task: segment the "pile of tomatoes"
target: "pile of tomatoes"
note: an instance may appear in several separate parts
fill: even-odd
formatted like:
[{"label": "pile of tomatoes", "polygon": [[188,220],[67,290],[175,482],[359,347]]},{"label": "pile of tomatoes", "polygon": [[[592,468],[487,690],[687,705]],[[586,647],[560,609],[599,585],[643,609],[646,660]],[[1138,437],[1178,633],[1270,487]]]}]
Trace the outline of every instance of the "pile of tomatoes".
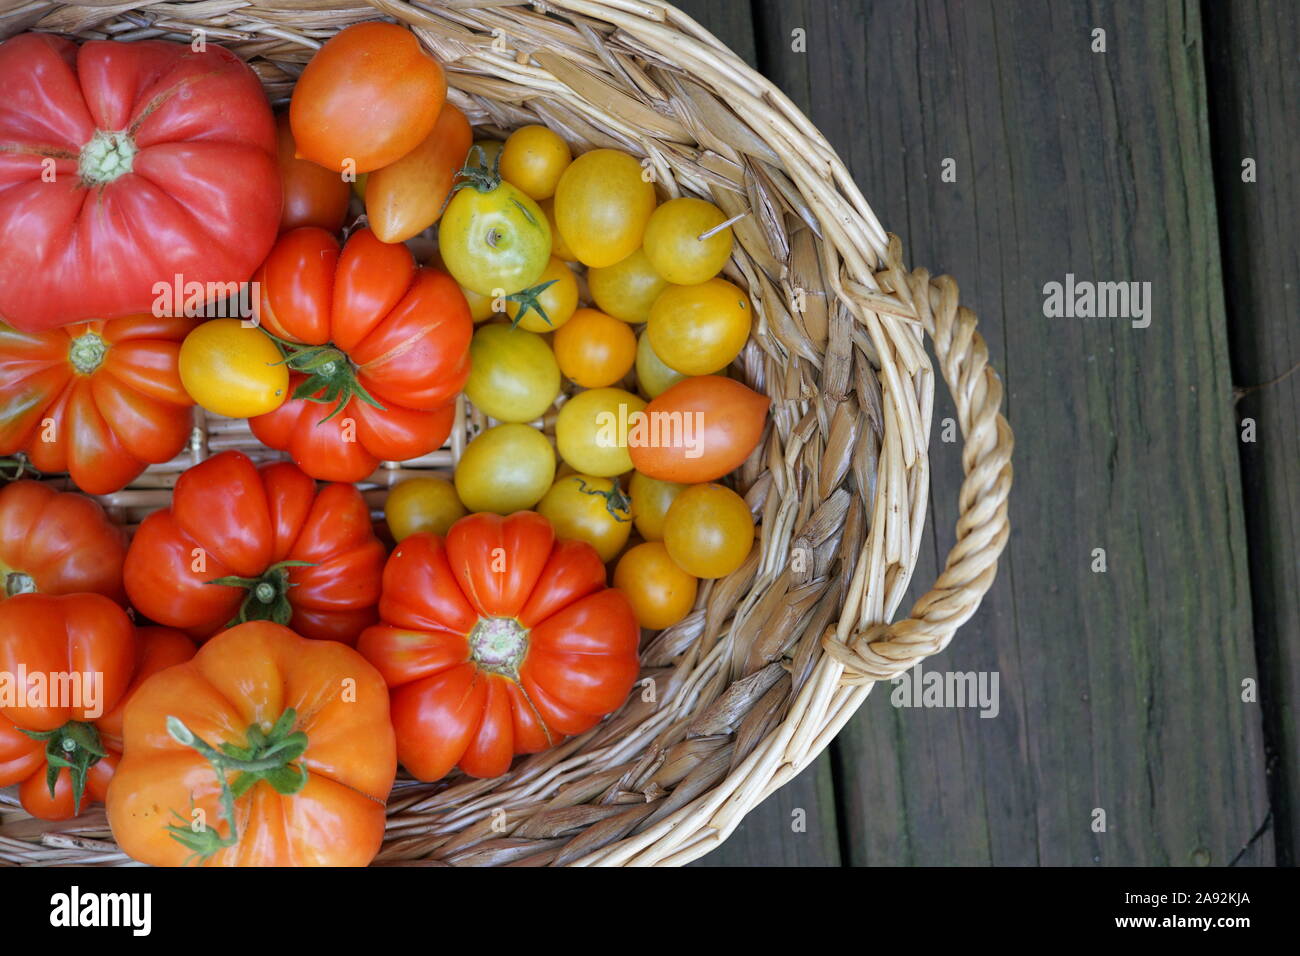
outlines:
[{"label": "pile of tomatoes", "polygon": [[[641,631],[677,624],[695,607],[700,581],[733,575],[750,559],[756,532],[750,505],[725,481],[760,445],[769,401],[727,373],[751,335],[753,308],[744,290],[721,275],[732,254],[731,222],[714,203],[688,196],[661,201],[648,162],[607,147],[573,155],[567,141],[545,126],[522,126],[502,141],[480,138],[448,96],[444,70],[406,29],[377,21],[348,27],[324,45],[300,75],[287,111],[275,118],[252,72],[229,52],[153,41],[84,43],[29,33],[0,44],[0,88],[31,115],[0,114],[0,249],[7,258],[0,284],[0,452],[19,467],[64,474],[84,493],[112,494],[187,443],[193,406],[247,423],[257,441],[291,459],[258,466],[240,451],[221,451],[178,476],[169,506],[149,515],[129,539],[91,498],[21,479],[0,489],[0,673],[96,673],[104,683],[96,703],[0,699],[0,784],[17,783],[29,813],[60,820],[101,799],[121,847],[146,863],[366,863],[378,850],[397,763],[420,780],[505,774],[516,754],[535,753],[590,728],[622,705],[637,678]],[[445,445],[464,394],[477,427],[450,477],[410,477],[390,489],[377,525],[359,489],[383,462],[417,459]]]}]

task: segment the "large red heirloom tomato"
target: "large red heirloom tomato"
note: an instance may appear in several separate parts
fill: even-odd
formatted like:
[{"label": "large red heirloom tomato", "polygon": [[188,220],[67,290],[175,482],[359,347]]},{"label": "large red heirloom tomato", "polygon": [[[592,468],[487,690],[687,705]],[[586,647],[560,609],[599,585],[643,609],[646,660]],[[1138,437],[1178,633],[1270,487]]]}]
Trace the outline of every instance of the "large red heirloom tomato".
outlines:
[{"label": "large red heirloom tomato", "polygon": [[365,630],[357,649],[378,668],[392,690],[392,713],[400,762],[420,780],[437,780],[457,765],[473,777],[492,777],[507,772],[514,754],[539,752],[567,736],[587,731],[623,703],[637,677],[639,629],[624,593],[606,587],[606,570],[596,552],[587,542],[556,540],[550,522],[534,512],[518,512],[506,518],[485,513],[465,517],[450,528],[445,540],[422,532],[403,539],[385,566],[380,612],[383,623]]},{"label": "large red heirloom tomato", "polygon": [[0,600],[31,591],[58,595],[79,592],[99,593],[124,603],[122,568],[126,550],[126,534],[111,522],[97,502],[80,494],[58,491],[37,481],[19,480],[0,489]]},{"label": "large red heirloom tomato", "polygon": [[214,45],[195,53],[190,46],[155,40],[132,42],[90,41],[79,47],[67,38],[29,32],[0,43],[0,279],[0,321],[33,332],[76,321],[151,311],[158,296],[155,283],[243,283],[275,241],[281,202],[274,120],[256,75],[232,53]]},{"label": "large red heirloom tomato", "polygon": [[114,838],[128,855],[151,865],[175,866],[190,862],[214,866],[358,866],[367,864],[380,849],[385,829],[385,803],[396,774],[396,757],[386,689],[380,676],[355,650],[334,642],[306,640],[280,625],[258,620],[230,629],[203,646],[191,660],[153,676],[133,696],[124,716],[124,754],[107,794],[107,814]]},{"label": "large red heirloom tomato", "polygon": [[124,565],[124,584],[133,606],[149,619],[205,638],[224,627],[252,619],[290,625],[303,636],[353,643],[360,632],[375,621],[385,549],[374,533],[368,507],[355,486],[334,483],[317,491],[314,480],[286,461],[257,468],[245,454],[228,450],[189,469],[177,480],[170,508],[148,514],[133,538]]},{"label": "large red heirloom tomato", "polygon": [[454,420],[453,400],[469,376],[469,345],[474,327],[464,295],[450,275],[417,265],[405,245],[381,243],[368,228],[353,234],[340,253],[336,239],[323,229],[306,227],[284,234],[254,278],[260,287],[260,318],[263,328],[288,344],[293,394],[280,408],[249,420],[253,432],[265,445],[287,451],[306,473],[323,480],[353,482],[366,478],[382,460],[405,460],[429,453],[444,444]]},{"label": "large red heirloom tomato", "polygon": [[[141,316],[97,321],[36,333],[22,333],[0,322],[0,456],[23,450],[41,472],[68,472],[78,488],[97,495],[119,490],[152,464],[172,460],[186,444],[192,431],[191,399],[181,384],[178,368],[180,343],[195,326],[194,318]],[[0,271],[0,283],[8,270],[7,263]]]},{"label": "large red heirloom tomato", "polygon": [[77,814],[87,798],[101,802],[120,758],[123,711],[135,688],[152,673],[190,658],[196,648],[181,632],[163,628],[134,628],[124,610],[107,598],[94,594],[55,596],[27,593],[0,604],[0,702],[0,786],[19,784],[18,796],[26,812],[43,819],[67,819]]}]

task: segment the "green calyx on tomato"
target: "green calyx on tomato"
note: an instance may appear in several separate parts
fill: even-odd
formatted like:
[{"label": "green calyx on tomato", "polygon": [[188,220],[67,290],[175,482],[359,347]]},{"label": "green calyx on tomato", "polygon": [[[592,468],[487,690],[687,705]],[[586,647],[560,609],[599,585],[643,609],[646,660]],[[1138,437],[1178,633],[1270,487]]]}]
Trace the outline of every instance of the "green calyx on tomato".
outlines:
[{"label": "green calyx on tomato", "polygon": [[41,478],[41,473],[30,462],[25,454],[20,452],[13,455],[0,457],[0,478],[7,482],[14,482],[29,474],[34,478]]},{"label": "green calyx on tomato", "polygon": [[247,593],[236,616],[225,626],[232,627],[250,621],[261,620],[287,626],[293,615],[293,609],[288,599],[289,589],[294,586],[288,579],[289,567],[314,567],[314,562],[286,560],[270,566],[259,578],[228,576],[215,579],[208,583],[247,589]]},{"label": "green calyx on tomato", "polygon": [[579,491],[584,494],[600,496],[604,498],[607,511],[618,522],[626,522],[631,520],[631,500],[616,481],[611,482],[611,488],[605,491],[595,488],[588,487],[585,481],[579,478]]},{"label": "green calyx on tomato", "polygon": [[138,149],[127,130],[115,131],[97,130],[82,148],[79,161],[79,174],[85,183],[92,186],[105,185],[132,171],[134,159]]},{"label": "green calyx on tomato", "polygon": [[318,424],[328,421],[341,412],[354,397],[382,411],[384,407],[360,384],[355,366],[346,354],[332,344],[303,347],[272,337],[287,354],[285,362],[291,370],[308,375],[292,394],[292,399],[303,399],[322,404],[337,404]]},{"label": "green calyx on tomato", "polygon": [[102,363],[109,350],[109,345],[102,337],[94,332],[88,331],[72,340],[68,353],[69,362],[78,373],[88,375],[96,371]]},{"label": "green calyx on tomato", "polygon": [[[296,712],[291,706],[284,711],[268,733],[257,722],[249,726],[243,747],[226,741],[219,750],[192,732],[180,718],[169,715],[165,721],[169,735],[180,744],[193,748],[211,763],[221,789],[221,815],[229,826],[229,834],[222,838],[215,827],[203,827],[196,832],[191,821],[173,812],[181,822],[167,827],[171,837],[193,852],[186,862],[207,859],[222,849],[233,846],[239,841],[233,801],[247,794],[258,782],[267,782],[278,794],[291,796],[301,791],[308,781],[307,769],[295,763],[308,749],[308,737],[303,731],[295,730]],[[237,775],[232,783],[227,780],[227,771],[235,771]]]},{"label": "green calyx on tomato", "polygon": [[98,731],[92,723],[71,720],[58,728],[47,731],[34,731],[18,728],[25,736],[46,742],[47,784],[51,797],[55,797],[58,778],[62,768],[69,768],[74,796],[74,813],[79,814],[89,769],[106,755],[101,743]]}]

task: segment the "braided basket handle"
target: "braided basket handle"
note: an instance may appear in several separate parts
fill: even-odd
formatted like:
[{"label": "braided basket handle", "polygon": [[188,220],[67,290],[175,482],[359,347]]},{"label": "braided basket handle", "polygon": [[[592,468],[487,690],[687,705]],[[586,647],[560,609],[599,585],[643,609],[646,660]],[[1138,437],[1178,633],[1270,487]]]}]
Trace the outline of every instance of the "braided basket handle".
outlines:
[{"label": "braided basket handle", "polygon": [[958,284],[949,276],[931,277],[924,268],[907,273],[902,264],[900,240],[891,234],[885,268],[875,275],[882,289],[904,305],[931,336],[941,372],[952,394],[965,443],[962,458],[964,478],[960,491],[956,541],[933,588],[916,602],[908,618],[889,624],[875,624],[839,642],[833,626],[822,639],[825,650],[845,668],[840,682],[853,685],[891,679],[946,647],[959,627],[973,615],[996,577],[997,561],[1009,537],[1008,497],[1012,481],[1011,455],[1014,442],[1010,427],[1000,412],[1003,393],[1001,379],[989,364],[986,343],[976,331],[977,316],[958,304]]}]

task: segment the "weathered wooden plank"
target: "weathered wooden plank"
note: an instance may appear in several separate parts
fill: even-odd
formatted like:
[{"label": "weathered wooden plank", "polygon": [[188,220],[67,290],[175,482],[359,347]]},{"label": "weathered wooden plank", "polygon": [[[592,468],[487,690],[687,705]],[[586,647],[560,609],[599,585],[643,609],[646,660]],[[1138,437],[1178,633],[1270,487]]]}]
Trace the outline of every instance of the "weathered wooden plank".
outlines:
[{"label": "weathered wooden plank", "polygon": [[[837,865],[839,860],[830,755],[824,753],[814,764],[753,811],[723,845],[696,863],[703,866],[761,866],[784,865],[809,866]],[[755,63],[755,42],[750,6],[747,0],[686,0],[677,5],[717,36],[751,65]]]},{"label": "weathered wooden plank", "polygon": [[1259,1],[1205,5],[1211,128],[1215,160],[1234,383],[1240,397],[1236,408],[1244,441],[1240,445],[1257,654],[1263,680],[1266,746],[1273,769],[1270,780],[1279,863],[1294,865],[1300,858],[1300,624],[1300,369],[1300,336],[1295,295],[1300,266],[1300,154],[1295,145],[1296,118],[1300,113],[1300,9],[1286,0]]},{"label": "weathered wooden plank", "polygon": [[[957,276],[1008,385],[1008,414],[1018,436],[1012,536],[995,589],[933,669],[999,673],[1000,714],[983,720],[974,709],[894,709],[887,686],[879,688],[837,743],[845,807],[839,822],[852,864],[1163,864],[1272,862],[1270,841],[1249,842],[1267,816],[1260,712],[1240,699],[1240,681],[1256,674],[1208,134],[1199,9],[1178,3],[1094,4],[880,0],[870,3],[759,0],[760,63],[811,115],[845,157],[885,225],[905,237],[910,262]],[[1153,306],[1146,329],[1125,318],[1046,318],[1043,287],[1069,274],[1085,281],[1150,282]],[[952,543],[959,470],[956,446],[936,445],[932,491],[936,528],[914,582],[919,593]],[[1105,29],[1106,52],[1092,52],[1095,28]],[[1092,571],[1097,548],[1105,549],[1107,572]],[[791,49],[795,29],[804,30],[805,53]],[[1106,831],[1093,832],[1096,809],[1105,810]],[[952,414],[945,397],[935,415]],[[946,158],[957,178],[944,181]]]}]

